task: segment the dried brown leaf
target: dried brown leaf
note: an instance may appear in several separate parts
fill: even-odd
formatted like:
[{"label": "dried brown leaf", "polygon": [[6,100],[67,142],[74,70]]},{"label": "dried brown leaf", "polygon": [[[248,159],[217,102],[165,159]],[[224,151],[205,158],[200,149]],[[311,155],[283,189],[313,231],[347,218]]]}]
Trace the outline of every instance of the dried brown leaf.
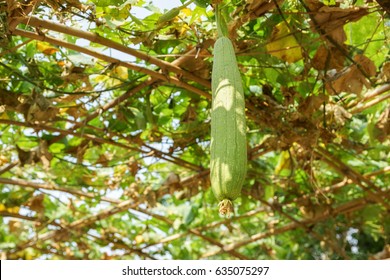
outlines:
[{"label": "dried brown leaf", "polygon": [[256,1],[252,0],[248,0],[247,3],[248,4],[246,8],[247,9],[247,13],[249,14],[251,19],[254,19],[272,10],[276,7],[275,2],[279,5],[285,0],[268,1],[270,0],[262,0]]},{"label": "dried brown leaf", "polygon": [[51,161],[53,157],[51,153],[48,150],[48,146],[46,141],[40,141],[40,144],[37,151],[37,155],[40,161],[41,163],[42,161],[43,167],[44,169],[48,169],[50,166],[50,161]]},{"label": "dried brown leaf", "polygon": [[11,219],[8,223],[9,231],[12,233],[16,234],[20,234],[24,229],[23,223],[17,220],[13,219]]},{"label": "dried brown leaf", "polygon": [[157,200],[157,196],[155,191],[153,191],[151,187],[147,187],[144,192],[145,198],[148,205],[148,207],[150,207],[152,208],[156,206]]},{"label": "dried brown leaf", "polygon": [[178,189],[180,189],[180,182],[181,180],[179,175],[173,172],[170,172],[168,176],[165,181],[164,180],[163,186],[168,187],[170,195],[171,194],[172,194]]},{"label": "dried brown leaf", "polygon": [[81,106],[73,106],[69,108],[66,109],[66,113],[71,116],[75,119],[77,119],[81,117],[86,116],[88,112],[87,111],[84,107],[85,106],[79,105]]},{"label": "dried brown leaf", "polygon": [[353,93],[359,96],[364,86],[368,88],[372,87],[366,76],[372,77],[376,72],[375,64],[368,58],[361,54],[357,54],[359,55],[355,55],[354,60],[360,67],[356,65],[352,65],[351,67],[345,69],[341,72],[335,74],[325,85],[328,93],[333,94],[343,92]]},{"label": "dried brown leaf", "polygon": [[358,54],[354,56],[354,61],[361,66],[367,76],[370,77],[374,76],[376,73],[376,67],[373,61],[369,59],[369,58],[362,54]]},{"label": "dried brown leaf", "polygon": [[376,137],[378,141],[383,142],[389,138],[390,126],[390,106],[388,106],[382,113],[375,124],[375,126],[377,133]]},{"label": "dried brown leaf", "polygon": [[344,66],[345,57],[341,51],[336,48],[332,47],[327,48],[326,46],[322,45],[318,48],[318,49],[314,57],[313,56],[312,64],[315,69],[319,70],[323,70],[332,69],[341,70]]},{"label": "dried brown leaf", "polygon": [[45,209],[43,202],[45,197],[45,195],[43,194],[38,194],[40,195],[33,196],[27,201],[26,206],[28,206],[31,210],[36,212],[39,213],[43,213]]},{"label": "dried brown leaf", "polygon": [[100,154],[98,158],[95,162],[95,164],[101,164],[103,167],[107,167],[108,165],[109,160],[110,160],[106,153],[102,154]]},{"label": "dried brown leaf", "polygon": [[131,183],[129,187],[124,191],[124,195],[128,196],[129,197],[134,199],[138,198],[139,194],[139,189],[140,189],[138,184],[134,182],[132,183]]},{"label": "dried brown leaf", "polygon": [[[356,21],[368,13],[367,9],[363,7],[356,7],[348,8],[344,9],[339,7],[331,7],[323,5],[312,5],[312,12],[316,12],[313,17],[313,21],[311,23],[314,32],[318,27],[329,37],[334,41],[340,45],[344,43],[346,39],[346,35],[343,28],[345,24],[352,21]],[[331,46],[333,46],[333,42],[329,42]]]},{"label": "dried brown leaf", "polygon": [[381,72],[379,75],[378,80],[382,82],[389,82],[390,80],[390,61],[386,62],[385,62],[382,67]]},{"label": "dried brown leaf", "polygon": [[308,97],[302,102],[300,104],[298,108],[298,111],[304,116],[310,118],[314,112],[316,112],[321,107],[324,102],[328,100],[328,96],[324,94],[321,94],[317,95],[312,95]]},{"label": "dried brown leaf", "polygon": [[352,118],[352,114],[351,114],[343,108],[343,107],[336,104],[327,104],[325,108],[326,113],[327,117],[334,120],[335,123],[339,126],[344,126],[345,122],[350,119]]},{"label": "dried brown leaf", "polygon": [[137,173],[140,168],[140,167],[137,161],[134,157],[131,157],[127,163],[128,169],[129,167],[130,173],[133,175],[131,176],[136,176]]}]

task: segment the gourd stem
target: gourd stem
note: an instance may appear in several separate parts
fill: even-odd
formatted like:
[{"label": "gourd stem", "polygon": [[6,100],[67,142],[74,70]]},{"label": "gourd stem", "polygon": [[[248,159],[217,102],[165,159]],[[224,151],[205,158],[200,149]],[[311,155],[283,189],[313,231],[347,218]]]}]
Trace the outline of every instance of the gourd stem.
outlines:
[{"label": "gourd stem", "polygon": [[228,37],[228,30],[226,22],[222,14],[222,10],[220,6],[221,5],[216,5],[216,11],[215,9],[216,23],[217,27],[218,37],[224,37],[222,36]]}]

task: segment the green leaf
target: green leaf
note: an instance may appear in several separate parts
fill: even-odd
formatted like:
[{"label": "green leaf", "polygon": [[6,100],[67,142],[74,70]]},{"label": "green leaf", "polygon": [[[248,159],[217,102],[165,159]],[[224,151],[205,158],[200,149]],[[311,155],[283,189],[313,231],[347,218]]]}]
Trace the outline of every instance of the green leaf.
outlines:
[{"label": "green leaf", "polygon": [[59,153],[63,151],[66,147],[66,145],[62,143],[55,143],[51,145],[50,144],[49,151],[49,152],[54,153]]}]

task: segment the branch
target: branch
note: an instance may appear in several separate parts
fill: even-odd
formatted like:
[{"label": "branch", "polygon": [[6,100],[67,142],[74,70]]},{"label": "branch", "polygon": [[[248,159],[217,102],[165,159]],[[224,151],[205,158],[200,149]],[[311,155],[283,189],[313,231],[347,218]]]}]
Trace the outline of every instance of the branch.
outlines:
[{"label": "branch", "polygon": [[34,222],[36,222],[44,224],[48,224],[62,228],[61,227],[61,225],[54,221],[49,221],[46,219],[40,219],[36,217],[34,217],[18,214],[20,213],[12,213],[5,211],[0,211],[0,216],[3,217],[10,217],[18,219],[23,220]]},{"label": "branch", "polygon": [[16,9],[12,10],[12,14],[8,15],[8,29],[12,32],[20,22],[21,20],[22,19],[26,17],[34,8],[40,4],[41,0],[28,0],[24,2],[26,3],[21,4],[20,1],[12,0],[7,3],[10,6],[16,7]]},{"label": "branch", "polygon": [[59,230],[51,231],[40,235],[23,244],[16,247],[17,248],[10,253],[13,253],[31,247],[35,246],[37,242],[41,242],[52,239],[63,234],[73,230],[77,230],[90,225],[94,223],[99,220],[104,219],[116,214],[127,210],[131,208],[136,207],[132,201],[128,200],[120,203],[116,206],[102,211],[95,215],[89,216],[73,222],[68,225],[63,225],[63,229]]},{"label": "branch", "polygon": [[3,217],[10,217],[34,222],[39,221],[37,218],[23,215],[17,213],[13,213],[6,211],[0,211],[0,216]]},{"label": "branch", "polygon": [[[78,220],[73,222],[68,225],[63,225],[61,230],[52,231],[42,234],[35,238],[23,244],[18,246],[15,250],[11,251],[11,254],[16,252],[27,248],[36,246],[37,242],[41,242],[52,239],[59,238],[66,232],[75,231],[80,229],[85,228],[99,221],[124,211],[131,209],[138,211],[139,210],[145,214],[149,212],[139,209],[138,206],[141,202],[139,201],[135,203],[131,200],[121,202],[115,206],[108,209],[102,211],[97,214],[84,218]],[[223,251],[223,244],[209,237],[204,235],[197,230],[189,229],[188,231],[193,234],[198,236],[214,245],[219,246]],[[242,259],[248,259],[247,257],[231,249],[228,253],[237,258]],[[173,222],[165,218],[155,214],[153,214],[153,218],[154,217],[167,223],[173,226]]]},{"label": "branch", "polygon": [[160,80],[165,81],[172,84],[177,86],[188,90],[204,97],[208,98],[209,94],[198,88],[194,86],[188,84],[178,79],[178,78],[162,74],[158,72],[136,65],[126,62],[120,60],[86,48],[60,40],[54,38],[43,34],[37,34],[32,32],[26,31],[20,29],[16,29],[13,34],[22,36],[49,43],[60,46],[77,51],[114,64],[123,66],[138,72],[140,72]]},{"label": "branch", "polygon": [[40,189],[52,191],[58,191],[82,197],[94,198],[98,198],[102,201],[103,201],[116,204],[121,202],[117,200],[105,197],[101,197],[99,193],[98,195],[92,193],[88,193],[81,191],[76,190],[71,188],[61,187],[58,186],[53,183],[47,184],[30,182],[25,180],[20,179],[16,179],[0,178],[0,184],[5,184],[14,185],[33,188],[38,190]]},{"label": "branch", "polygon": [[[61,134],[61,136],[71,135],[90,140],[94,142],[103,144],[107,144],[120,147],[129,150],[137,151],[141,153],[146,153],[137,147],[134,147],[123,144],[110,139],[99,138],[95,135],[89,134],[84,133],[74,132],[70,130],[66,130],[60,129],[46,125],[42,124],[33,124],[29,123],[10,120],[0,119],[0,123],[28,127],[36,129],[57,132]],[[184,167],[188,168],[192,170],[199,170],[202,169],[198,166],[183,160],[179,158],[174,157],[166,153],[161,152],[157,152],[154,156],[162,159],[176,164],[180,163]],[[167,158],[168,155],[171,158]]]},{"label": "branch", "polygon": [[[164,238],[158,242],[143,247],[142,250],[155,245],[160,244],[166,243],[185,236],[185,235],[192,234],[197,236],[207,241],[212,244],[217,246],[223,249],[224,245],[218,241],[205,235],[200,232],[207,228],[203,227],[198,227],[200,228],[191,229],[187,229],[187,232],[179,234]],[[143,209],[137,208],[137,211],[139,211],[143,213],[153,217],[170,225],[171,226],[175,223],[169,219],[165,217],[151,212]],[[235,257],[239,259],[245,260],[249,259],[247,257],[233,250],[233,251],[226,252],[228,253]],[[251,213],[246,216],[245,217],[257,214],[259,212],[257,211],[252,211],[252,213]],[[228,221],[226,220],[223,221],[219,223],[225,223]],[[240,219],[242,218],[240,217],[236,217]]]},{"label": "branch", "polygon": [[342,162],[342,161],[335,157],[326,150],[318,146],[315,151],[316,154],[320,156],[322,160],[326,162],[329,166],[333,167],[338,173],[352,180],[356,184],[358,185],[369,194],[369,197],[373,199],[377,202],[382,204],[386,209],[390,210],[390,204],[384,200],[385,197],[384,192],[367,178],[366,178]]},{"label": "branch", "polygon": [[17,121],[11,120],[0,119],[0,123],[12,125],[16,125],[22,127],[29,127],[34,129],[51,131],[53,132],[57,132],[64,136],[69,135],[77,136],[78,137],[87,139],[97,143],[105,144],[109,144],[115,146],[117,146],[123,148],[127,150],[132,150],[140,152],[143,152],[139,148],[133,147],[120,143],[109,140],[102,138],[100,138],[95,135],[84,133],[74,132],[69,130],[65,130],[53,127],[43,124],[35,124]]},{"label": "branch", "polygon": [[368,102],[364,104],[360,103],[353,109],[350,112],[350,113],[355,114],[359,113],[373,106],[390,98],[390,93],[387,94],[382,96],[381,96]]},{"label": "branch", "polygon": [[382,9],[386,11],[389,16],[390,14],[390,1],[388,0],[376,0],[376,1],[382,8]]},{"label": "branch", "polygon": [[[242,215],[233,217],[230,219],[224,219],[220,221],[213,222],[207,225],[198,227],[194,229],[200,232],[217,227],[217,226],[229,224],[235,221],[241,220],[245,218],[251,217],[256,215],[259,213],[264,212],[268,209],[267,208],[261,207],[260,208],[250,211]],[[179,233],[166,237],[165,237],[160,240],[156,242],[145,245],[142,249],[143,250],[150,247],[161,244],[164,244],[183,237],[189,234],[190,232],[186,231],[188,232]]]},{"label": "branch", "polygon": [[[336,191],[341,188],[346,186],[352,184],[354,181],[347,177],[344,177],[341,181],[325,188],[317,189],[314,193],[294,198],[292,202],[295,203],[300,204],[304,201],[309,199],[314,196],[315,197],[321,194],[324,194]],[[390,172],[390,166],[384,168],[373,172],[367,173],[362,175],[363,177],[368,179],[371,177],[375,177],[379,175],[385,174]]]},{"label": "branch", "polygon": [[156,65],[162,69],[164,73],[165,72],[169,71],[177,74],[195,82],[207,88],[211,88],[210,81],[203,79],[168,62],[158,59],[136,50],[122,45],[121,44],[100,36],[95,33],[85,31],[67,26],[50,21],[41,19],[34,17],[27,17],[29,18],[24,18],[19,22],[38,28],[43,28],[58,32],[85,39],[95,43],[97,43],[107,47],[115,49],[143,60],[147,63],[151,63]]},{"label": "branch", "polygon": [[[268,237],[278,235],[288,231],[293,230],[300,226],[296,223],[293,222],[286,225],[263,233],[259,233],[250,237],[246,239],[233,244],[227,245],[221,250],[214,251],[207,254],[202,257],[207,258],[221,253],[224,251],[234,250],[239,248],[250,243],[255,242]],[[315,218],[313,219],[308,219],[301,221],[302,224],[307,225],[313,225],[317,223],[339,215],[348,213],[359,210],[366,206],[366,204],[371,202],[363,198],[359,198],[346,203],[334,209],[328,213],[323,213]],[[390,190],[385,192],[390,195]]]},{"label": "branch", "polygon": [[[133,200],[123,201],[102,197],[99,199],[116,205],[111,208],[104,210],[97,214],[75,221],[68,225],[61,225],[62,229],[60,230],[48,232],[39,236],[22,245],[18,246],[17,250],[22,250],[28,247],[35,246],[38,241],[43,241],[55,238],[55,236],[63,234],[64,230],[68,232],[77,230],[81,228],[86,227],[100,220],[105,219],[115,214],[131,209],[144,214],[151,216],[172,226],[174,222],[165,217],[137,207],[146,200],[146,196],[144,194],[136,203]],[[38,189],[52,190],[59,191],[82,197],[95,198],[94,194],[85,193],[80,191],[56,186],[53,184],[43,184],[30,182],[19,179],[14,179],[0,178],[0,183],[7,184],[16,185]],[[209,237],[202,234],[200,229],[188,229],[188,233],[193,234],[223,249],[224,245],[217,241]],[[248,259],[243,255],[234,251],[228,253],[239,259]]]},{"label": "branch", "polygon": [[15,161],[13,162],[1,169],[0,170],[0,175],[5,173],[12,169],[14,167],[18,165],[19,163],[19,161]]},{"label": "branch", "polygon": [[[72,132],[72,128],[68,130],[64,130],[42,124],[33,124],[29,123],[10,120],[6,120],[0,119],[0,123],[21,126],[30,127],[35,129],[59,132],[62,137],[68,135],[72,135],[87,139],[99,143],[103,143],[139,152],[145,154],[151,151],[155,152],[153,156],[182,166],[191,170],[199,171],[203,170],[203,168],[182,159],[173,156],[168,153],[160,151],[154,148],[144,145],[151,150],[146,152],[139,148],[126,145],[118,142],[111,139],[100,138],[95,135],[76,132]],[[129,142],[129,139],[121,137],[121,138]],[[75,127],[80,127],[82,124],[74,126]],[[113,134],[111,131],[109,134]]]},{"label": "branch", "polygon": [[[145,88],[152,85],[156,84],[161,83],[161,81],[157,82],[155,79],[151,79],[151,78],[146,81],[141,83],[134,87],[130,89],[120,96],[109,102],[97,110],[96,110],[88,115],[85,119],[72,127],[67,129],[72,131],[83,126],[104,112],[118,105],[132,96],[140,92]],[[50,140],[50,143],[54,143],[58,141],[64,137],[64,135],[60,135]]]},{"label": "branch", "polygon": [[362,102],[369,100],[390,90],[390,83],[386,83],[371,90],[367,92],[366,93],[361,101]]},{"label": "branch", "polygon": [[[346,49],[331,36],[323,29],[323,27],[326,23],[319,24],[314,15],[317,11],[311,11],[309,7],[306,4],[304,0],[299,0],[299,1],[303,7],[304,7],[313,23],[315,29],[318,33],[319,35],[324,37],[324,38],[338,49],[346,58],[348,60],[354,65],[356,65],[357,68],[365,78],[369,81],[372,86],[373,82],[370,77],[362,66],[361,63],[356,62],[350,55]],[[356,7],[356,12],[360,12],[364,15],[368,13],[367,8],[361,7]],[[357,17],[350,18],[349,21],[350,22],[360,19],[360,14],[358,14]]]},{"label": "branch", "polygon": [[2,57],[8,54],[15,53],[17,50],[18,49],[25,45],[26,45],[32,41],[33,41],[33,39],[29,39],[24,41],[18,45],[0,52],[0,57]]},{"label": "branch", "polygon": [[273,204],[266,201],[262,199],[259,199],[262,203],[268,206],[272,209],[277,212],[279,212],[280,215],[285,217],[294,223],[299,227],[301,227],[315,238],[320,241],[322,241],[329,246],[336,252],[345,259],[350,259],[343,249],[336,245],[327,238],[325,238],[314,231],[307,225],[296,219],[282,210],[280,207],[276,207]]},{"label": "branch", "polygon": [[[147,151],[140,149],[139,152],[145,154],[150,155],[152,152],[154,157],[176,164],[194,171],[200,171],[204,170],[204,168],[175,156],[173,154],[159,150],[147,144],[143,141],[141,139],[137,139],[137,143],[139,147],[146,147]],[[79,128],[80,127],[89,128],[87,129],[95,130],[97,134],[100,133],[104,133],[108,139],[114,142],[118,141],[111,138],[116,137],[132,144],[132,138],[128,136],[123,136],[125,135],[112,131],[106,131],[106,129],[86,124],[84,125],[85,122],[78,122],[68,119],[61,119],[61,120],[75,125],[69,130],[74,130],[75,127]],[[62,138],[62,135],[52,138],[48,144],[49,145],[58,141],[57,138]]]}]

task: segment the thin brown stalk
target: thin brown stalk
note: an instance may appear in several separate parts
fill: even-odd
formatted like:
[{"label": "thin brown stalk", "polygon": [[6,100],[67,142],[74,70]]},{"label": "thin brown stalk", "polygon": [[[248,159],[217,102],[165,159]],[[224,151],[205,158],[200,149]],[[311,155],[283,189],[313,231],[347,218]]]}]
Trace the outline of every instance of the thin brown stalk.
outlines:
[{"label": "thin brown stalk", "polygon": [[128,54],[145,61],[147,63],[155,64],[163,70],[163,72],[166,71],[172,72],[185,78],[193,81],[207,88],[211,88],[210,81],[201,78],[170,63],[153,57],[134,49],[128,47],[116,42],[98,35],[98,34],[78,29],[35,17],[26,17],[21,20],[21,22],[37,28],[43,28],[81,38],[88,40],[92,42],[100,44],[104,46],[118,50],[124,53]]},{"label": "thin brown stalk", "polygon": [[32,32],[26,31],[20,29],[16,29],[12,34],[18,35],[45,42],[60,46],[80,52],[84,53],[107,62],[126,67],[135,71],[143,73],[157,79],[170,83],[179,87],[183,88],[207,98],[209,94],[198,88],[194,86],[188,84],[182,81],[175,77],[166,75],[149,69],[144,67],[126,62],[120,60],[86,48],[77,45],[53,38],[44,34],[37,34]]},{"label": "thin brown stalk", "polygon": [[[223,249],[208,253],[208,254],[203,256],[203,258],[207,258],[221,253],[224,251],[234,250],[246,245],[250,243],[259,241],[268,237],[278,235],[288,231],[294,230],[299,227],[299,224],[292,222],[288,224],[275,229],[270,230],[266,232],[259,233],[241,241],[228,245],[226,245]],[[308,225],[312,225],[336,216],[356,211],[361,209],[367,205],[370,201],[363,198],[359,198],[348,202],[334,209],[328,213],[324,213],[312,219],[307,219],[300,222],[303,224]],[[385,193],[390,195],[390,190]]]}]

